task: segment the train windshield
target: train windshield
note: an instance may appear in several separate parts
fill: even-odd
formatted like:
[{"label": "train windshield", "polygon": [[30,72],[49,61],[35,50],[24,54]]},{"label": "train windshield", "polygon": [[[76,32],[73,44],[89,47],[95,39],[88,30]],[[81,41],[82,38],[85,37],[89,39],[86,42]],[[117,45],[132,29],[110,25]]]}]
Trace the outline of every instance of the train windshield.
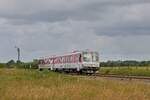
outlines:
[{"label": "train windshield", "polygon": [[99,61],[99,57],[97,52],[83,52],[83,61],[86,62],[98,62]]},{"label": "train windshield", "polygon": [[97,52],[92,52],[92,61],[94,62],[98,62],[99,60],[99,56]]},{"label": "train windshield", "polygon": [[92,62],[92,54],[88,52],[83,52],[83,61],[86,62]]}]

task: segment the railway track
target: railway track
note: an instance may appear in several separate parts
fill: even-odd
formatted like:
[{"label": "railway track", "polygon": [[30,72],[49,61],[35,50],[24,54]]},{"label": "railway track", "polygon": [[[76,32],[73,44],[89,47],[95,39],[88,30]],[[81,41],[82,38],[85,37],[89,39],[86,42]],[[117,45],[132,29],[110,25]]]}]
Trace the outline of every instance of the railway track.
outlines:
[{"label": "railway track", "polygon": [[136,76],[122,75],[118,75],[112,74],[108,75],[104,74],[94,74],[91,76],[103,77],[114,78],[123,79],[136,80],[149,80],[150,82],[150,77],[142,76]]},{"label": "railway track", "polygon": [[123,75],[109,74],[98,74],[100,73],[92,74],[78,74],[77,74],[74,73],[70,75],[74,75],[85,76],[89,77],[87,76],[92,77],[99,77],[110,78],[114,78],[124,80],[122,79],[136,80],[145,80],[150,81],[150,77],[142,76],[135,76]]}]

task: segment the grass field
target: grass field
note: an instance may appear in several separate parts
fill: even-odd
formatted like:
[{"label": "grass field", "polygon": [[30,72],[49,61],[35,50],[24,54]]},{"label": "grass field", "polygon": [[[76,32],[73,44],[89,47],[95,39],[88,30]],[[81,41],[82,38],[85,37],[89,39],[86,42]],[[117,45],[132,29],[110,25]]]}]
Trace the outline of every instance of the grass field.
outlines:
[{"label": "grass field", "polygon": [[129,75],[144,76],[150,76],[150,67],[101,67],[99,71],[101,72],[99,73],[106,74],[114,74]]},{"label": "grass field", "polygon": [[99,78],[76,77],[72,76],[45,71],[40,72],[36,70],[13,69],[0,69],[0,100],[149,100],[150,98],[150,84],[142,82],[130,81],[125,81],[111,80]]}]

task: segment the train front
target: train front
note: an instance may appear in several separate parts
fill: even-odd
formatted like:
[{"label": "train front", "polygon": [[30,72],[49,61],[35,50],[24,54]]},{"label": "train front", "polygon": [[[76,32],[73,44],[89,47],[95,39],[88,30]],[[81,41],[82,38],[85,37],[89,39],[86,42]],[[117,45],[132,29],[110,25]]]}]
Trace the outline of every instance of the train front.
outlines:
[{"label": "train front", "polygon": [[88,73],[95,73],[97,70],[98,72],[98,70],[100,66],[99,57],[99,53],[98,52],[90,51],[84,51],[82,52],[83,60],[82,64],[83,68],[82,71]]}]

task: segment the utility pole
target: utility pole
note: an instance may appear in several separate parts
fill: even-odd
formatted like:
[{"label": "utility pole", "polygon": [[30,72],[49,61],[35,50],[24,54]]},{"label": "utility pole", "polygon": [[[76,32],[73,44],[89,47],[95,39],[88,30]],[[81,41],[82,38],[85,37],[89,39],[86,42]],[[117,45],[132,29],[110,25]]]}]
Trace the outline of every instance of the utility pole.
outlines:
[{"label": "utility pole", "polygon": [[15,47],[17,50],[18,58],[17,62],[20,62],[20,48],[16,46]]}]

